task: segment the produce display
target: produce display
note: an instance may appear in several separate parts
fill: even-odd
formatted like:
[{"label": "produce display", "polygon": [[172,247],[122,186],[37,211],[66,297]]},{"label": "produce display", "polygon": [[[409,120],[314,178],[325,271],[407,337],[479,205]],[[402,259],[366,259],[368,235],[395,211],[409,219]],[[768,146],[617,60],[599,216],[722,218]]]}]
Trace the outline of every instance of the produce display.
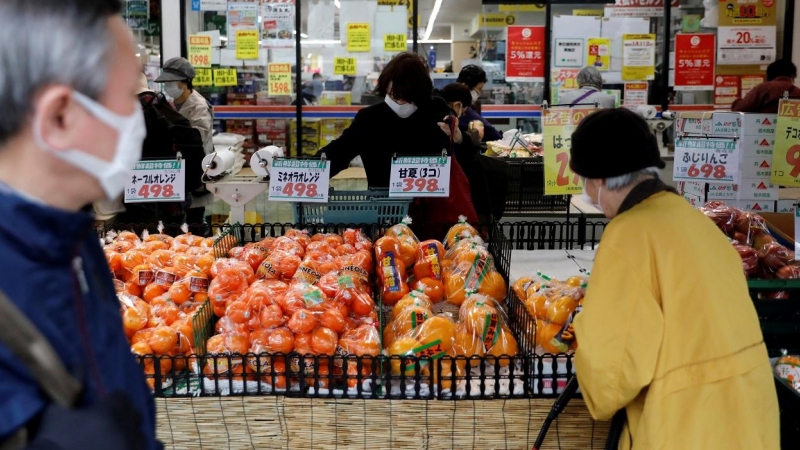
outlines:
[{"label": "produce display", "polygon": [[554,279],[540,273],[533,277],[523,277],[514,282],[512,286],[513,291],[524,304],[527,311],[535,320],[535,350],[537,354],[549,353],[554,354],[573,352],[577,347],[572,324],[576,314],[580,311],[587,283],[587,278],[578,276],[569,277],[565,282]]},{"label": "produce display", "polygon": [[796,355],[788,355],[784,349],[782,356],[777,359],[773,365],[773,369],[776,375],[781,379],[787,382],[791,387],[800,392],[800,356]]},{"label": "produce display", "polygon": [[543,141],[542,134],[523,134],[516,130],[509,130],[504,133],[502,140],[487,142],[487,150],[486,154],[490,156],[518,158],[527,157],[542,156],[543,152]]},{"label": "produce display", "polygon": [[[706,203],[700,210],[713,221],[726,235],[741,257],[744,271],[748,278],[761,279],[795,279],[800,278],[800,262],[795,261],[793,251],[778,243],[768,230],[762,217],[756,214],[742,211],[718,201]],[[789,296],[785,292],[770,293],[770,298],[785,298]]]}]

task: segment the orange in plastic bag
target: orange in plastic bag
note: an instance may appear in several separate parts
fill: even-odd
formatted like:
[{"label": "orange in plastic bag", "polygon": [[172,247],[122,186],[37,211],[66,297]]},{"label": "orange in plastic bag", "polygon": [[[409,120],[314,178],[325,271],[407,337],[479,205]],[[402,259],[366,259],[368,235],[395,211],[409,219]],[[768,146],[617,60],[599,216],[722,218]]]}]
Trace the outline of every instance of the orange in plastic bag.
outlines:
[{"label": "orange in plastic bag", "polygon": [[444,247],[440,242],[433,240],[428,240],[420,243],[418,249],[416,260],[414,266],[414,274],[417,280],[425,278],[432,278],[438,280],[442,280],[442,261],[445,254]]},{"label": "orange in plastic bag", "polygon": [[437,279],[431,278],[421,278],[414,282],[411,289],[421,291],[434,303],[439,303],[445,299],[445,292],[443,283]]},{"label": "orange in plastic bag", "polygon": [[445,241],[447,248],[451,248],[460,240],[474,236],[478,236],[479,234],[476,229],[466,222],[466,216],[459,216],[459,222],[448,230]]},{"label": "orange in plastic bag", "polygon": [[381,297],[384,305],[391,306],[393,305],[410,291],[405,279],[405,265],[398,259],[396,259],[395,254],[390,252],[382,255],[379,261],[379,279],[381,287]]}]

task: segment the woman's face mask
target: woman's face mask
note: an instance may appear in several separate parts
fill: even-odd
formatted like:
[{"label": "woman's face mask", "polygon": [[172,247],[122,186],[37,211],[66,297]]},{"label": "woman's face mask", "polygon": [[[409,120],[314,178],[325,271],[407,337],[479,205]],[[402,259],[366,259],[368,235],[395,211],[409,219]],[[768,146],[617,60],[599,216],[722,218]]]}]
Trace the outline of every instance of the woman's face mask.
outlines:
[{"label": "woman's face mask", "polygon": [[402,118],[406,118],[413,114],[417,110],[417,106],[412,103],[399,104],[387,94],[385,98],[386,103],[398,116]]},{"label": "woman's face mask", "polygon": [[581,198],[585,203],[595,208],[604,213],[605,213],[601,204],[600,199],[602,191],[602,187],[598,187],[597,200],[596,202],[589,196],[586,190],[587,188],[587,184],[588,180],[584,178],[583,181],[583,188]]},{"label": "woman's face mask", "polygon": [[184,93],[183,89],[179,87],[178,82],[168,82],[164,84],[164,92],[170,97],[174,99],[180,98]]}]

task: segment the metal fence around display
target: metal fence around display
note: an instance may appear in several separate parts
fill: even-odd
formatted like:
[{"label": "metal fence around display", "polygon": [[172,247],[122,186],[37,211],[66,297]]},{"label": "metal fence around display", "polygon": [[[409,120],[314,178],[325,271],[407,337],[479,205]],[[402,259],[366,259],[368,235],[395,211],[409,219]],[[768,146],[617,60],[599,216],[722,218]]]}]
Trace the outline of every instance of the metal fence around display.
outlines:
[{"label": "metal fence around display", "polygon": [[607,225],[608,221],[587,221],[584,216],[572,221],[540,221],[506,222],[500,225],[504,235],[509,240],[513,250],[534,250],[575,249],[594,249],[598,244]]}]

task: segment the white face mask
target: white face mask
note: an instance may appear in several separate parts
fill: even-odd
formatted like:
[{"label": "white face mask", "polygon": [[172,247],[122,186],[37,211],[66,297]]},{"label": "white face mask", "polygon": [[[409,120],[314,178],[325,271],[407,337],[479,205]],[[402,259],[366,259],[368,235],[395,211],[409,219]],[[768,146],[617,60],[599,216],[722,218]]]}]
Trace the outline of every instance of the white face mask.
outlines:
[{"label": "white face mask", "polygon": [[93,176],[100,184],[109,200],[117,198],[124,190],[125,184],[133,174],[133,169],[141,157],[142,145],[146,135],[146,128],[140,102],[134,101],[135,108],[132,114],[128,116],[121,116],[109,110],[102,105],[79,92],[73,91],[73,98],[95,117],[118,132],[118,137],[112,161],[106,161],[81,149],[56,150],[43,140],[38,124],[34,126],[34,136],[41,148],[52,153],[53,155]]},{"label": "white face mask", "polygon": [[164,84],[164,91],[167,95],[175,100],[179,98],[183,95],[184,91],[178,86],[178,82],[168,82]]},{"label": "white face mask", "polygon": [[583,188],[581,198],[585,203],[599,210],[604,213],[603,207],[600,202],[600,199],[602,188],[598,188],[598,192],[597,196],[598,198],[597,203],[593,201],[586,191],[586,181],[584,178],[583,183]]},{"label": "white face mask", "polygon": [[479,97],[479,93],[474,90],[472,90],[471,93],[472,100],[473,102],[477,101]]},{"label": "white face mask", "polygon": [[402,118],[406,118],[413,114],[417,110],[417,106],[412,103],[399,104],[396,102],[387,94],[385,98],[386,103],[398,116]]}]

